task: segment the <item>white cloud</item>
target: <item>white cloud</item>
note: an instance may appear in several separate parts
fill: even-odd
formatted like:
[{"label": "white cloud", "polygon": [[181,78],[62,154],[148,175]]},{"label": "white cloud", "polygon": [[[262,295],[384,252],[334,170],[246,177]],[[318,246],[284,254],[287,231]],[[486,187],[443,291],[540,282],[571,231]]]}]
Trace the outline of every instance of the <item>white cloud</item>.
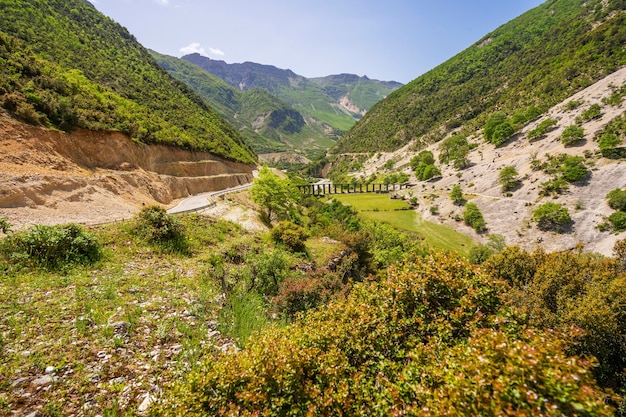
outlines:
[{"label": "white cloud", "polygon": [[215,48],[209,47],[209,52],[211,55],[220,56],[224,56],[225,54],[222,50]]},{"label": "white cloud", "polygon": [[180,48],[179,52],[185,55],[196,53],[205,56],[213,55],[214,56],[223,56],[226,54],[222,50],[215,48],[209,47],[208,52],[197,42],[193,42],[187,46]]}]

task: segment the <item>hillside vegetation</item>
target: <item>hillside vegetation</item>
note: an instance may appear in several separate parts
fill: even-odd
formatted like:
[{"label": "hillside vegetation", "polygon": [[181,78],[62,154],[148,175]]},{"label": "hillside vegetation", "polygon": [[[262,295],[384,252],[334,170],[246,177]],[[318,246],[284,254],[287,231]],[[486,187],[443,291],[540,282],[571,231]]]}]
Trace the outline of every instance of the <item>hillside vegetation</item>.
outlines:
[{"label": "hillside vegetation", "polygon": [[[619,242],[611,259],[580,253],[525,252],[516,247],[500,248],[481,266],[472,265],[457,255],[432,251],[422,240],[381,223],[362,220],[351,207],[310,197],[300,201],[295,194],[282,211],[268,215],[276,220],[270,232],[249,232],[234,224],[198,214],[173,217],[157,206],[147,206],[130,221],[87,230],[79,225],[35,226],[12,233],[10,223],[0,217],[0,308],[1,348],[5,358],[0,365],[0,413],[51,415],[271,415],[388,415],[393,413],[454,415],[571,415],[608,416],[625,410],[621,398],[606,388],[623,390],[625,346],[618,341],[624,337],[626,241]],[[254,184],[267,192],[292,185],[266,172]]]},{"label": "hillside vegetation", "polygon": [[511,115],[516,112],[524,112],[533,107],[540,113],[626,64],[626,53],[623,47],[626,37],[626,17],[623,11],[626,5],[622,0],[601,1],[565,0],[551,0],[520,16],[480,39],[474,45],[396,91],[373,107],[364,118],[345,135],[334,149],[335,153],[350,152],[393,151],[414,140],[426,144],[441,140],[447,132],[460,127],[477,130],[482,127],[489,114],[499,110]]},{"label": "hillside vegetation", "polygon": [[235,129],[222,119],[185,85],[173,79],[155,63],[150,55],[127,30],[101,14],[85,0],[35,0],[27,2],[8,0],[0,0],[3,17],[0,21],[0,105],[25,122],[68,130],[79,128],[94,130],[118,130],[143,143],[169,144],[195,150],[208,151],[232,160],[253,163],[256,158]]},{"label": "hillside vegetation", "polygon": [[336,182],[369,183],[406,182],[415,185],[400,196],[412,200],[424,219],[451,226],[486,244],[491,234],[502,235],[508,244],[518,244],[529,250],[539,246],[551,250],[566,250],[581,245],[588,251],[610,254],[613,245],[623,231],[623,215],[607,205],[607,194],[613,190],[626,188],[626,168],[620,160],[625,157],[626,123],[626,55],[623,45],[626,40],[626,5],[622,2],[582,2],[557,0],[547,2],[500,27],[466,50],[393,93],[376,105],[335,147],[332,154],[314,167]]}]

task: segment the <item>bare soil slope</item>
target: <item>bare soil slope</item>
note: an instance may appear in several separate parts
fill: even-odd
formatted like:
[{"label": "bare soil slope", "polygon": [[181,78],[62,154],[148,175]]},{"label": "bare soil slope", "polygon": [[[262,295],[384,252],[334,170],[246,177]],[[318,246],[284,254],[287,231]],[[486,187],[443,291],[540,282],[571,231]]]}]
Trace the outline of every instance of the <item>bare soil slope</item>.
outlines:
[{"label": "bare soil slope", "polygon": [[11,118],[5,112],[0,112],[0,217],[5,217],[17,228],[32,224],[51,224],[69,222],[90,223],[107,222],[129,217],[144,204],[156,204],[169,205],[176,199],[201,192],[219,190],[252,182],[252,167],[244,164],[228,161],[207,153],[195,152],[159,145],[141,145],[116,132],[77,131],[71,134],[23,125]]}]

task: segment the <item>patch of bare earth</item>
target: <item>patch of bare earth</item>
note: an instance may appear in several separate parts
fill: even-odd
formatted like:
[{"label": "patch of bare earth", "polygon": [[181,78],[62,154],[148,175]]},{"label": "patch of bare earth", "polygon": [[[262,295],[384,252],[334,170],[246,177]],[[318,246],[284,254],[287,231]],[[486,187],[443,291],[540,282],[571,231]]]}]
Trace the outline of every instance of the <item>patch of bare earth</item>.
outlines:
[{"label": "patch of bare earth", "polygon": [[187,151],[167,146],[137,144],[118,132],[100,132],[78,131],[71,134],[25,125],[14,120],[5,113],[0,111],[0,217],[5,217],[17,229],[34,224],[52,224],[72,222],[92,224],[114,221],[129,218],[145,204],[171,205],[174,200],[203,192],[214,191],[249,183],[252,179],[252,167],[220,159],[208,153]]}]

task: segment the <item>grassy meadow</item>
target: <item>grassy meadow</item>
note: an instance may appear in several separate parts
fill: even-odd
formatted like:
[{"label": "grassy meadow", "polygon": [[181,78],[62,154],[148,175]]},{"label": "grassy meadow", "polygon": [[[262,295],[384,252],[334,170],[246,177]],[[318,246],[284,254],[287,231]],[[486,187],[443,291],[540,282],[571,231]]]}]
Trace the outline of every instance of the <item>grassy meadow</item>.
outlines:
[{"label": "grassy meadow", "polygon": [[414,210],[407,210],[408,206],[406,201],[389,198],[388,194],[365,193],[367,194],[337,194],[332,197],[355,208],[363,218],[389,223],[399,229],[414,232],[422,236],[428,245],[439,250],[454,251],[466,256],[474,242],[470,237],[456,231],[450,227],[423,220],[421,214]]}]

